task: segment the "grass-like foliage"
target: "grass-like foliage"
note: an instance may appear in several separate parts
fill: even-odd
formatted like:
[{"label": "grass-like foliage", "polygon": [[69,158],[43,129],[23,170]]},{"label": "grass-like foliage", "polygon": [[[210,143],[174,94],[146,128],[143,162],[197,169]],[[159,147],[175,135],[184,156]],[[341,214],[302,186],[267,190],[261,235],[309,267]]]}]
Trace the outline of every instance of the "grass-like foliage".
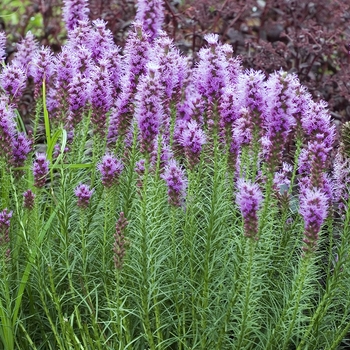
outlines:
[{"label": "grass-like foliage", "polygon": [[[39,48],[31,34],[27,35],[11,62],[3,65],[0,76],[2,90],[0,98],[0,349],[179,349],[284,349],[338,349],[345,344],[350,329],[350,237],[348,124],[344,126],[339,150],[334,154],[335,131],[324,103],[314,101],[295,75],[280,71],[266,77],[259,71],[244,71],[228,45],[221,45],[216,35],[207,35],[208,46],[201,49],[197,63],[192,67],[160,29],[162,16],[150,16],[161,9],[161,1],[139,1],[138,14],[123,52],[115,45],[103,21],[87,22],[85,1],[75,1],[81,14],[73,12],[72,0],[64,3],[69,40],[56,56],[46,48]],[[24,127],[20,113],[21,93],[28,82],[34,86],[38,106],[28,129]]]}]

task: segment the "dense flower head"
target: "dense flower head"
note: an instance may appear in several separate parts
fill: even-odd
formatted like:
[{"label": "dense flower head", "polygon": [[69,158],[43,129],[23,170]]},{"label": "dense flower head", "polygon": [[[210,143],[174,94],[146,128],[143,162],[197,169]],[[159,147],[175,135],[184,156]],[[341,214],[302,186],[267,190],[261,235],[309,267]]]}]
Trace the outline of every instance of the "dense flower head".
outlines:
[{"label": "dense flower head", "polygon": [[95,66],[91,72],[88,88],[88,94],[90,97],[90,101],[92,109],[92,113],[91,118],[93,124],[94,132],[99,134],[104,135],[106,127],[107,115],[106,115],[112,106],[113,99],[112,96],[112,83],[110,79],[109,73],[107,69],[108,64],[108,60],[101,59],[98,66]]},{"label": "dense flower head", "polygon": [[77,25],[79,21],[86,20],[88,20],[88,15],[89,11],[88,4],[88,0],[63,0],[64,7],[63,8],[63,17],[68,32],[73,30]]},{"label": "dense flower head", "polygon": [[157,136],[163,117],[163,112],[161,96],[162,89],[160,79],[159,66],[151,62],[147,63],[147,74],[141,77],[140,81],[137,88],[137,93],[135,97],[136,101],[136,106],[135,115],[138,125],[141,141],[141,152],[150,154],[153,149],[154,140]]},{"label": "dense flower head", "polygon": [[270,139],[271,143],[266,153],[268,163],[272,171],[274,171],[276,166],[281,162],[282,151],[287,140],[287,137],[296,123],[294,115],[296,111],[296,104],[297,98],[296,91],[299,85],[299,81],[294,74],[288,74],[282,70],[271,75],[270,76],[266,83],[265,98],[266,104],[266,108],[264,112],[265,122],[267,130],[266,136]]},{"label": "dense flower head", "polygon": [[114,245],[113,243],[114,260],[115,268],[117,269],[121,269],[123,265],[124,258],[126,253],[126,247],[125,247],[127,242],[124,235],[126,227],[127,227],[128,223],[123,212],[121,212],[119,216],[119,218],[116,224],[116,232],[114,235]]},{"label": "dense flower head", "polygon": [[42,153],[36,153],[36,158],[35,158],[33,166],[34,184],[35,187],[40,188],[44,187],[44,186],[46,182],[46,177],[48,173],[49,169],[49,162],[46,157],[46,154]]},{"label": "dense flower head", "polygon": [[29,209],[27,210],[32,210],[34,208],[35,202],[35,194],[29,189],[23,193],[23,197],[24,199],[23,204],[24,208]]},{"label": "dense flower head", "polygon": [[231,131],[234,121],[239,118],[238,108],[237,89],[236,85],[231,84],[224,87],[222,93],[222,97],[219,102],[220,122],[221,131],[224,133]]},{"label": "dense flower head", "polygon": [[92,59],[96,62],[105,57],[108,51],[112,50],[116,47],[113,40],[113,35],[110,30],[105,27],[107,23],[101,19],[97,19],[92,22],[94,30],[91,33],[90,40],[90,44],[89,46],[91,50],[92,54]]},{"label": "dense flower head", "polygon": [[60,89],[66,90],[69,84],[72,80],[76,72],[77,66],[77,59],[76,55],[73,55],[71,49],[67,46],[63,46],[61,52],[56,56],[54,61],[55,67],[57,88]]},{"label": "dense flower head", "polygon": [[306,189],[305,194],[300,197],[300,207],[299,211],[302,216],[304,220],[304,237],[303,241],[305,244],[303,248],[304,252],[309,252],[313,251],[316,247],[318,239],[318,235],[320,231],[322,225],[327,216],[328,210],[328,202],[327,197],[324,192],[319,189]]},{"label": "dense flower head", "polygon": [[46,83],[51,78],[55,70],[53,54],[49,47],[45,47],[43,46],[40,50],[36,51],[33,58],[33,62],[30,66],[30,73],[33,78],[35,84],[40,85],[43,81],[45,77]]},{"label": "dense flower head", "polygon": [[79,47],[84,47],[88,48],[90,53],[91,35],[93,29],[92,28],[90,21],[86,19],[87,20],[80,20],[74,29],[68,32],[68,39],[67,46],[69,46],[72,50],[76,50]]},{"label": "dense flower head", "polygon": [[237,181],[237,187],[238,191],[236,197],[236,202],[242,214],[244,222],[244,232],[247,237],[257,240],[258,238],[258,218],[257,214],[263,199],[262,193],[258,185],[242,178]]},{"label": "dense flower head", "polygon": [[112,155],[111,154],[107,154],[103,156],[102,160],[97,166],[98,170],[100,171],[101,175],[102,182],[105,187],[110,187],[118,182],[118,179],[124,167],[122,163],[116,158]]},{"label": "dense flower head", "polygon": [[12,216],[13,212],[8,210],[7,208],[6,208],[1,211],[0,212],[0,245],[7,245],[10,241],[10,237],[9,233],[10,227],[10,220]]},{"label": "dense flower head", "polygon": [[34,36],[31,32],[32,31],[28,31],[25,36],[17,45],[17,51],[14,56],[12,63],[17,66],[21,68],[25,71],[27,76],[29,68],[28,65],[32,64],[33,59],[36,53],[39,49],[39,46]]},{"label": "dense flower head", "polygon": [[[149,60],[150,53],[151,47],[148,41],[148,35],[144,31],[142,27],[142,23],[136,20],[133,24],[133,31],[130,31],[127,39],[125,44],[124,53],[124,65],[126,80],[129,84],[128,89],[135,90],[137,85],[138,77],[146,73],[147,70],[146,65]],[[126,85],[126,82],[123,83]]]},{"label": "dense flower head", "polygon": [[188,63],[187,59],[185,57],[181,56],[179,51],[175,47],[171,39],[167,36],[165,32],[161,31],[160,30],[160,34],[153,47],[150,53],[150,59],[159,65],[160,69],[160,73],[161,83],[164,89],[165,96],[168,100],[177,92],[181,89],[182,86],[187,73]]},{"label": "dense flower head", "polygon": [[77,73],[73,78],[68,87],[68,92],[69,114],[68,119],[70,124],[73,126],[77,125],[81,121],[82,117],[82,112],[88,101],[88,81],[81,73]]},{"label": "dense flower head", "polygon": [[15,167],[19,167],[23,166],[26,160],[29,153],[31,152],[32,148],[32,140],[28,138],[24,132],[20,132],[15,135],[13,139],[13,151],[12,149],[13,155],[12,162]]},{"label": "dense flower head", "polygon": [[24,89],[26,85],[26,80],[27,78],[24,71],[21,67],[12,64],[8,64],[8,65],[4,67],[0,75],[0,82],[1,86],[6,92],[10,97],[12,101],[18,100],[22,95]]},{"label": "dense flower head", "polygon": [[211,101],[215,99],[219,100],[223,89],[229,82],[227,69],[228,65],[227,59],[225,54],[222,50],[222,46],[218,41],[218,35],[214,34],[207,34],[204,38],[209,43],[208,47],[200,49],[199,54],[198,52],[199,60],[198,65],[194,73],[195,82],[199,93]]},{"label": "dense flower head", "polygon": [[180,144],[184,147],[187,159],[192,167],[198,163],[200,154],[203,146],[206,142],[206,137],[203,131],[195,120],[190,120],[182,132],[180,140]]},{"label": "dense flower head", "polygon": [[84,184],[80,184],[75,188],[74,192],[78,200],[77,203],[78,206],[84,209],[88,207],[90,199],[94,191],[94,189],[91,189],[90,191],[90,187],[88,185]]},{"label": "dense flower head", "polygon": [[137,0],[137,11],[135,19],[142,23],[143,29],[148,35],[150,42],[154,40],[158,34],[159,29],[160,30],[163,23],[164,15],[163,0]]},{"label": "dense flower head", "polygon": [[171,159],[166,166],[164,172],[161,176],[166,182],[168,189],[168,200],[171,205],[176,206],[181,206],[181,203],[184,198],[186,194],[187,181],[184,170],[178,165],[175,159]]},{"label": "dense flower head", "polygon": [[94,67],[93,63],[91,50],[87,48],[87,47],[83,45],[80,45],[76,47],[75,52],[75,73],[80,74],[87,78],[90,76],[91,71]]},{"label": "dense flower head", "polygon": [[4,158],[9,161],[11,160],[12,156],[13,139],[16,132],[16,125],[14,120],[15,116],[13,110],[8,108],[5,101],[0,101],[0,156]]},{"label": "dense flower head", "polygon": [[[263,72],[250,69],[245,71],[237,77],[237,83],[236,87],[239,106],[242,107],[248,108],[261,114],[265,111],[265,103],[264,99],[265,85],[265,75]],[[262,121],[261,121],[259,125],[262,125]]]},{"label": "dense flower head", "polygon": [[6,55],[6,34],[4,32],[0,32],[0,63],[5,59]]}]

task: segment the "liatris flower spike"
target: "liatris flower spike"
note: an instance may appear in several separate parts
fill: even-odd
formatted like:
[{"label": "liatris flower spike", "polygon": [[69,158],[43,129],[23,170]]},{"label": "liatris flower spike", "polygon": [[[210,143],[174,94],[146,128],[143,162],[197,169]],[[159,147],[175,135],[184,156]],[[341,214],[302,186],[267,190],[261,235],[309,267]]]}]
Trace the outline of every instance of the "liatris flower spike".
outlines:
[{"label": "liatris flower spike", "polygon": [[49,162],[46,157],[47,156],[43,153],[37,153],[36,156],[33,167],[34,182],[34,186],[38,188],[40,188],[44,187],[46,180],[46,175],[48,174],[49,168]]},{"label": "liatris flower spike", "polygon": [[101,163],[99,163],[97,167],[101,174],[102,182],[104,186],[108,188],[117,183],[119,177],[124,167],[122,163],[117,159],[110,154],[106,154],[102,159]]},{"label": "liatris flower spike", "polygon": [[305,254],[309,253],[315,250],[317,246],[317,243],[321,226],[327,216],[328,210],[327,198],[325,194],[318,189],[308,189],[305,191],[305,195],[301,196],[300,201],[300,207],[299,211],[302,216],[304,220],[304,237],[303,241],[305,244],[303,248]]},{"label": "liatris flower spike", "polygon": [[4,246],[5,248],[5,257],[7,260],[10,256],[10,251],[9,246],[10,238],[9,233],[10,225],[10,221],[13,212],[5,208],[5,209],[0,212],[0,246]]},{"label": "liatris flower spike", "polygon": [[24,200],[23,204],[24,208],[29,209],[27,210],[32,210],[34,207],[35,195],[30,189],[23,193]]},{"label": "liatris flower spike", "polygon": [[125,229],[128,224],[123,212],[121,212],[118,220],[116,224],[116,233],[114,234],[114,238],[115,240],[113,245],[114,259],[115,268],[117,269],[121,269],[123,265],[123,261],[125,256],[126,250],[125,251],[126,240],[124,235]]},{"label": "liatris flower spike", "polygon": [[88,15],[89,11],[88,4],[88,0],[64,0],[63,3],[64,4],[63,11],[63,18],[66,24],[66,27],[68,31],[72,30],[76,27],[79,22],[79,21],[88,20]]},{"label": "liatris flower spike", "polygon": [[90,199],[94,191],[94,189],[90,190],[89,186],[85,184],[81,184],[79,185],[78,185],[74,191],[74,192],[78,199],[77,205],[80,207],[84,209],[88,207]]},{"label": "liatris flower spike", "polygon": [[166,181],[168,189],[168,200],[171,205],[176,206],[181,206],[181,202],[186,194],[187,180],[185,176],[184,170],[180,168],[175,160],[171,159],[168,164],[165,168],[164,174],[160,176]]},{"label": "liatris flower spike", "polygon": [[263,196],[261,191],[258,185],[247,180],[240,178],[237,183],[238,192],[236,198],[236,202],[238,205],[242,214],[244,222],[244,232],[245,236],[253,239],[258,241],[258,218],[257,213],[262,202]]}]

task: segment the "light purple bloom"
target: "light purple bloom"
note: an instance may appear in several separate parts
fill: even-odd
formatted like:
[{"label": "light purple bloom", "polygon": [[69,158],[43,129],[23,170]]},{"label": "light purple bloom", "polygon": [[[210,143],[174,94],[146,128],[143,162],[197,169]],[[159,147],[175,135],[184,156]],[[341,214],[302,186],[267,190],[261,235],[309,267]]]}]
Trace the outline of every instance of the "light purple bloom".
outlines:
[{"label": "light purple bloom", "polygon": [[187,181],[184,170],[178,165],[175,159],[171,159],[166,166],[164,172],[161,176],[167,183],[168,191],[168,200],[171,205],[176,206],[181,206],[181,202],[184,198],[186,194]]},{"label": "light purple bloom", "polygon": [[13,139],[13,157],[12,162],[15,167],[19,167],[23,166],[26,160],[28,155],[32,149],[32,141],[27,137],[25,133],[17,133]]},{"label": "light purple bloom", "polygon": [[24,89],[26,85],[26,77],[25,72],[18,66],[11,64],[6,65],[1,73],[0,78],[1,85],[2,87],[10,97],[12,101],[16,102],[22,95]]},{"label": "light purple bloom", "polygon": [[90,199],[94,191],[94,189],[90,190],[89,186],[85,184],[80,184],[75,188],[74,192],[78,200],[77,203],[78,206],[84,209],[88,207]]},{"label": "light purple bloom", "polygon": [[87,89],[88,81],[81,73],[77,73],[69,84],[68,91],[69,114],[68,119],[71,126],[75,126],[82,120],[83,116],[84,108],[88,101],[88,91]]},{"label": "light purple bloom", "polygon": [[328,210],[328,203],[326,195],[322,191],[318,189],[307,189],[300,199],[300,207],[299,211],[302,216],[304,220],[304,237],[303,241],[305,244],[303,248],[304,252],[307,253],[314,251],[317,245],[318,237],[321,227],[323,223],[327,216]]},{"label": "light purple bloom", "polygon": [[143,29],[149,36],[150,43],[154,40],[158,33],[161,28],[163,21],[164,17],[163,0],[137,0],[137,12],[135,17],[136,21],[140,21],[142,23]]},{"label": "light purple bloom", "polygon": [[88,88],[88,92],[90,99],[92,109],[91,120],[94,128],[94,132],[104,136],[106,129],[107,114],[112,106],[113,99],[112,98],[112,85],[107,67],[109,63],[108,60],[101,59],[98,66],[95,66],[91,72],[90,78],[90,82]]},{"label": "light purple bloom", "polygon": [[27,210],[32,210],[34,208],[35,200],[35,194],[29,189],[23,193],[24,200],[23,204],[24,208],[29,209]]},{"label": "light purple bloom", "polygon": [[222,90],[229,82],[227,69],[228,65],[227,59],[225,54],[222,50],[222,46],[218,41],[219,36],[215,34],[209,34],[204,37],[208,43],[208,47],[200,49],[198,54],[199,58],[199,61],[194,73],[194,79],[198,92],[206,98],[209,102],[214,99],[218,100],[221,96]]},{"label": "light purple bloom", "polygon": [[34,185],[35,187],[40,188],[44,187],[44,186],[46,182],[46,177],[48,173],[49,169],[49,162],[46,157],[47,156],[43,153],[36,153],[36,159],[34,160],[33,169],[34,181]]},{"label": "light purple bloom", "polygon": [[195,120],[191,120],[191,121],[187,123],[186,127],[182,132],[180,140],[180,144],[184,147],[186,156],[186,157],[192,169],[199,161],[201,151],[203,146],[206,142],[206,137],[203,131]]},{"label": "light purple bloom", "polygon": [[27,77],[28,74],[29,66],[32,62],[39,48],[38,44],[33,35],[29,30],[26,35],[17,45],[17,51],[12,62],[14,66],[15,65],[23,69],[26,74]]},{"label": "light purple bloom", "polygon": [[258,241],[258,218],[257,214],[263,199],[262,193],[258,185],[242,178],[237,181],[237,187],[238,191],[236,197],[236,202],[242,214],[244,222],[244,230],[245,236],[253,239]]},{"label": "light purple bloom", "polygon": [[271,171],[274,171],[276,166],[278,166],[281,162],[282,152],[288,136],[292,129],[296,123],[294,116],[296,112],[296,104],[297,98],[296,91],[300,84],[296,76],[279,70],[270,76],[266,83],[265,99],[266,99],[265,119],[267,131],[267,136],[271,142],[270,146],[266,153],[267,161]]},{"label": "light purple bloom", "polygon": [[127,84],[131,86],[126,89],[133,93],[135,92],[138,79],[139,76],[146,74],[147,70],[146,65],[149,60],[150,53],[151,47],[148,41],[148,35],[144,31],[142,27],[142,23],[135,21],[133,25],[134,30],[129,32],[129,34],[125,44],[124,53],[124,63],[125,75],[127,79],[124,83],[124,90]]},{"label": "light purple bloom", "polygon": [[16,132],[16,125],[14,120],[15,116],[13,111],[7,107],[5,101],[0,101],[0,156],[8,161],[12,161],[12,157],[13,139]]},{"label": "light purple bloom", "polygon": [[122,163],[116,158],[110,154],[107,154],[103,156],[102,160],[97,166],[98,170],[100,171],[103,185],[108,188],[117,183],[120,175],[124,167]]},{"label": "light purple bloom", "polygon": [[152,63],[147,63],[147,74],[141,77],[140,81],[137,88],[137,93],[135,97],[137,103],[136,106],[135,115],[138,125],[141,141],[141,152],[146,153],[150,156],[151,152],[153,151],[154,141],[158,134],[161,122],[163,118],[163,110],[161,97],[162,89],[160,82],[159,66]]},{"label": "light purple bloom", "polygon": [[64,5],[63,10],[63,17],[68,32],[72,31],[78,24],[79,21],[88,20],[88,15],[89,11],[88,4],[88,0],[63,0]]},{"label": "light purple bloom", "polygon": [[49,47],[42,47],[39,51],[35,52],[33,59],[33,63],[29,66],[30,74],[33,78],[34,82],[37,86],[41,86],[41,85],[45,77],[46,84],[53,75],[55,70],[53,54]]},{"label": "light purple bloom", "polygon": [[94,30],[91,32],[90,39],[90,44],[89,46],[91,50],[92,54],[92,59],[96,62],[103,58],[105,58],[109,51],[115,49],[116,47],[113,40],[113,35],[110,30],[105,27],[107,23],[101,19],[97,19],[92,22]]}]

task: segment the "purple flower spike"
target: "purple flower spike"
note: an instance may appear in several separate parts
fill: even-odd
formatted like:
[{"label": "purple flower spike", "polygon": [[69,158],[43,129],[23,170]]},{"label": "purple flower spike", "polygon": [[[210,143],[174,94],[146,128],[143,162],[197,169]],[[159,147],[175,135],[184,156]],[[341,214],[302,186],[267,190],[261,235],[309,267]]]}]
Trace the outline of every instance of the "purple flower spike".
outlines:
[{"label": "purple flower spike", "polygon": [[267,136],[271,143],[269,148],[267,151],[267,161],[271,171],[274,171],[276,167],[281,163],[282,151],[287,140],[289,134],[296,123],[294,115],[297,111],[297,96],[296,92],[300,84],[297,77],[295,75],[285,73],[282,70],[271,75],[266,83],[266,104],[265,115],[267,130]]},{"label": "purple flower spike", "polygon": [[117,183],[120,175],[124,167],[122,163],[117,159],[110,154],[106,154],[102,159],[102,160],[101,164],[100,162],[97,167],[101,174],[102,180],[103,185],[108,188]]},{"label": "purple flower spike", "polygon": [[26,35],[22,40],[21,42],[17,44],[17,51],[12,62],[15,65],[22,68],[26,73],[27,76],[28,74],[28,65],[31,63],[39,48],[38,44],[33,35],[29,30]]},{"label": "purple flower spike", "polygon": [[137,7],[136,20],[141,22],[144,30],[149,36],[149,41],[152,42],[155,38],[157,36],[158,32],[161,28],[163,21],[164,17],[163,0],[137,0]]},{"label": "purple flower spike", "polygon": [[46,157],[47,156],[43,153],[36,153],[36,158],[34,162],[33,168],[34,180],[34,185],[35,187],[40,188],[44,187],[46,181],[46,177],[48,173],[49,169],[49,162]]},{"label": "purple flower spike", "polygon": [[0,235],[1,233],[0,240],[0,245],[7,244],[8,244],[10,240],[9,233],[10,224],[10,220],[12,216],[13,212],[8,210],[6,207],[5,209],[0,212]]},{"label": "purple flower spike", "polygon": [[106,131],[107,112],[109,111],[112,106],[112,83],[108,72],[107,67],[109,63],[108,60],[103,59],[99,61],[99,66],[94,67],[91,73],[90,80],[90,84],[88,88],[89,92],[92,109],[92,113],[91,118],[93,124],[94,132],[104,136]]},{"label": "purple flower spike", "polygon": [[77,25],[79,21],[88,20],[88,15],[89,11],[88,4],[88,0],[64,0],[63,15],[64,22],[66,23],[66,27],[68,32],[74,29]]},{"label": "purple flower spike", "polygon": [[160,176],[166,181],[168,189],[168,200],[171,205],[176,206],[181,206],[181,202],[184,198],[186,194],[187,180],[185,176],[184,170],[180,168],[175,160],[171,159],[168,164],[165,168],[164,174]]},{"label": "purple flower spike", "polygon": [[41,85],[45,77],[47,83],[54,73],[55,68],[54,65],[53,54],[49,47],[45,47],[43,46],[40,50],[36,52],[33,58],[33,63],[30,67],[30,73],[33,78],[35,85]]},{"label": "purple flower spike", "polygon": [[123,212],[121,212],[118,220],[116,224],[116,233],[114,234],[114,238],[115,240],[113,245],[114,259],[115,268],[117,269],[121,269],[123,265],[124,258],[126,253],[126,251],[125,247],[127,242],[124,235],[125,230],[128,224],[128,222],[125,217]]},{"label": "purple flower spike", "polygon": [[258,241],[258,218],[257,213],[262,202],[263,196],[261,191],[258,185],[247,180],[240,178],[237,183],[238,192],[236,198],[236,202],[238,205],[242,214],[244,222],[244,230],[245,236]]},{"label": "purple flower spike", "polygon": [[13,158],[12,160],[15,167],[19,167],[23,166],[26,160],[28,155],[32,148],[32,140],[28,139],[25,133],[19,133],[14,137],[13,142]]},{"label": "purple flower spike", "polygon": [[23,205],[25,209],[32,210],[34,208],[35,200],[35,195],[30,189],[23,193],[24,201]]},{"label": "purple flower spike", "polygon": [[6,56],[6,34],[4,32],[0,32],[0,62],[4,60]]},{"label": "purple flower spike", "polygon": [[142,76],[139,84],[137,88],[137,93],[135,97],[137,104],[135,114],[138,125],[141,138],[141,152],[151,154],[153,149],[154,141],[157,136],[163,116],[163,112],[161,96],[162,88],[160,81],[159,66],[152,63],[147,63],[147,75]]},{"label": "purple flower spike", "polygon": [[303,241],[305,244],[303,248],[304,252],[307,253],[314,251],[317,245],[318,237],[321,227],[326,217],[327,217],[328,209],[327,197],[323,192],[318,189],[308,189],[305,191],[305,195],[301,196],[300,201],[300,207],[299,211],[302,216],[304,220],[304,237]]},{"label": "purple flower spike", "polygon": [[8,249],[4,248],[6,249],[5,256],[6,260],[10,258],[10,248],[9,250],[10,237],[9,233],[10,229],[10,220],[12,216],[13,212],[8,210],[6,207],[5,209],[0,212],[0,246],[7,246]]},{"label": "purple flower spike", "polygon": [[187,123],[187,127],[183,130],[180,140],[181,145],[185,148],[185,153],[188,160],[191,168],[192,168],[199,162],[200,154],[202,147],[206,142],[206,137],[204,133],[197,123],[197,122],[193,120]]},{"label": "purple flower spike", "polygon": [[10,161],[12,158],[13,139],[16,132],[16,125],[14,119],[14,112],[10,109],[8,109],[4,101],[0,101],[0,155],[8,161]]},{"label": "purple flower spike", "polygon": [[90,190],[89,186],[85,184],[80,184],[75,188],[74,192],[78,199],[77,204],[80,207],[84,209],[88,207],[90,199],[94,191],[94,189]]},{"label": "purple flower spike", "polygon": [[15,103],[22,95],[24,89],[26,85],[26,77],[25,73],[22,68],[12,64],[8,64],[3,70],[0,76],[0,82],[2,87],[7,93]]}]

